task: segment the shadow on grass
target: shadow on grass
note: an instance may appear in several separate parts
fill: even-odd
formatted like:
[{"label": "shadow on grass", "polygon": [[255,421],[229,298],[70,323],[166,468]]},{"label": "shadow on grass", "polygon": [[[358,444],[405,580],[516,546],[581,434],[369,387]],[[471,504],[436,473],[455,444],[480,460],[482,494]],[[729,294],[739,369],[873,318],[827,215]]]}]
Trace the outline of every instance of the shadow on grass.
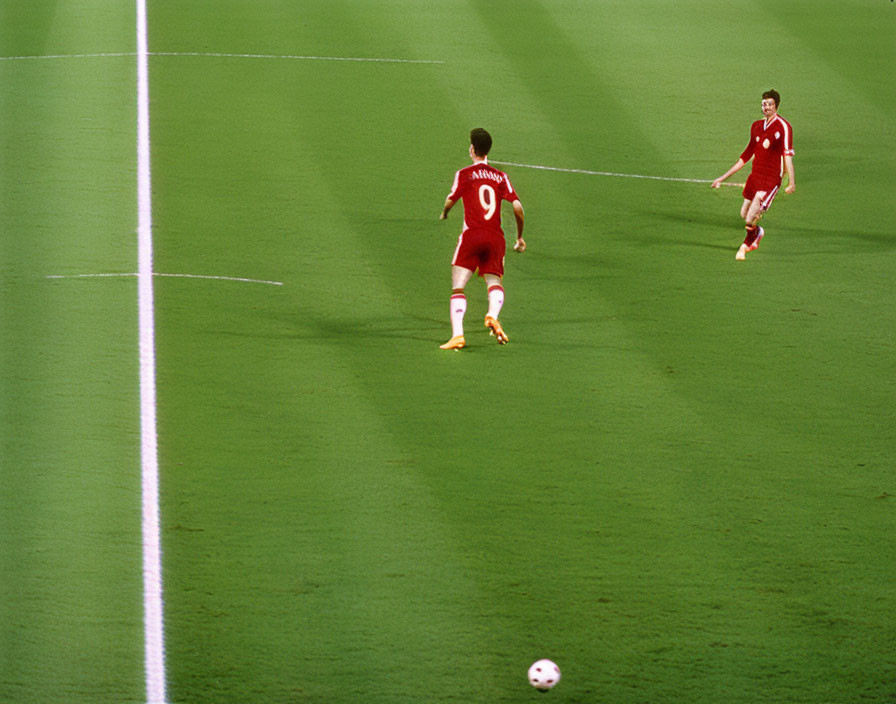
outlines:
[{"label": "shadow on grass", "polygon": [[[841,254],[888,251],[896,248],[896,234],[890,233],[828,227],[823,228],[798,226],[785,224],[779,225],[773,220],[763,224],[768,235],[807,243],[812,249],[812,253]],[[691,226],[685,237],[677,236],[671,241],[659,227],[655,238],[643,236],[632,238],[645,243],[658,243],[726,250],[731,249],[731,245],[713,242],[714,236],[725,237],[733,243],[735,249],[742,239],[742,227],[738,219],[721,219],[710,214],[685,214],[670,212],[643,211],[639,214],[656,220],[677,223],[679,230],[682,225]],[[706,233],[708,237],[700,238],[700,233]]]}]

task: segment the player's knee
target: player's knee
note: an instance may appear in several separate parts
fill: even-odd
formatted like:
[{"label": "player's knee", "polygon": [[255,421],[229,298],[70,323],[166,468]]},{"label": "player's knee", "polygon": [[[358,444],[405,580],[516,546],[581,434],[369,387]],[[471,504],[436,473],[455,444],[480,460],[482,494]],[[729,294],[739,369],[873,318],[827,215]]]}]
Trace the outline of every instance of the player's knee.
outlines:
[{"label": "player's knee", "polygon": [[756,224],[759,220],[761,216],[762,212],[759,207],[751,207],[743,214],[743,218],[746,224],[751,226]]}]

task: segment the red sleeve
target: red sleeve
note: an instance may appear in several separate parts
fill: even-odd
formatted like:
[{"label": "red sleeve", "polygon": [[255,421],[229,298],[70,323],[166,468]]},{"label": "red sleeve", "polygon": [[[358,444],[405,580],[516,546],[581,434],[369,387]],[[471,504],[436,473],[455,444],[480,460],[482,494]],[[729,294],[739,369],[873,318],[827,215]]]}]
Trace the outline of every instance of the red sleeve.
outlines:
[{"label": "red sleeve", "polygon": [[461,196],[461,171],[457,171],[455,175],[454,181],[450,192],[448,196],[448,199],[455,203]]},{"label": "red sleeve", "polygon": [[503,174],[505,186],[506,187],[503,191],[502,195],[503,199],[512,202],[519,199],[510,181],[509,177],[505,174]]},{"label": "red sleeve", "polygon": [[750,138],[747,146],[740,156],[740,158],[745,164],[751,159],[754,154],[755,146],[755,141],[751,130]]},{"label": "red sleeve", "polygon": [[784,134],[784,146],[783,156],[794,156],[792,128],[789,122],[782,120],[785,129]]}]

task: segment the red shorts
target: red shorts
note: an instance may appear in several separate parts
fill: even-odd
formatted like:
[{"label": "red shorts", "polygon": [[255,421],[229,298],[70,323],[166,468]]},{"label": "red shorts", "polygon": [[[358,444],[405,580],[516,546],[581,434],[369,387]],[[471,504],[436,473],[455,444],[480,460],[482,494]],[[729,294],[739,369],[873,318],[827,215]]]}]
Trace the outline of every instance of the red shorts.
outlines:
[{"label": "red shorts", "polygon": [[761,203],[761,210],[766,211],[771,205],[781,185],[781,178],[775,178],[761,177],[751,173],[747,180],[743,192],[743,197],[747,200],[752,201],[758,192],[765,192],[766,194]]},{"label": "red shorts", "polygon": [[482,229],[467,229],[458,237],[458,243],[451,265],[459,266],[473,271],[479,270],[479,275],[492,274],[503,277],[504,271],[504,260],[506,249],[506,243],[503,233]]}]

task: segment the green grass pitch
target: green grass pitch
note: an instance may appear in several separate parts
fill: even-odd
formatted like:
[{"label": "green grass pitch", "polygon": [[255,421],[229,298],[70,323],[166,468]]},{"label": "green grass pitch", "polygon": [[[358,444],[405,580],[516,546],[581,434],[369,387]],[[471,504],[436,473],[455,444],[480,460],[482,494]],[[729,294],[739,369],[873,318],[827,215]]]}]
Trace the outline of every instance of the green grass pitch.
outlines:
[{"label": "green grass pitch", "polygon": [[[549,701],[567,704],[848,704],[896,702],[896,233],[895,6],[887,0],[575,1],[251,0],[148,1],[155,273],[223,278],[154,277],[168,704],[481,704]],[[2,0],[0,15],[0,703],[131,704],[145,701],[141,555],[138,321],[135,277],[137,267],[135,10],[131,1]],[[492,343],[481,323],[487,303],[479,280],[468,286],[467,350],[447,353],[449,264],[462,218],[437,219],[455,170],[466,165],[468,129],[484,125],[495,137],[492,160],[552,168],[711,181],[737,159],[768,88],[782,92],[781,114],[795,126],[797,192],[779,196],[763,222],[768,235],[744,263],[733,259],[742,234],[738,188],[505,166],[526,207],[528,252],[507,257],[504,348]],[[544,656],[561,665],[563,681],[543,699],[525,682],[527,665]]]}]

